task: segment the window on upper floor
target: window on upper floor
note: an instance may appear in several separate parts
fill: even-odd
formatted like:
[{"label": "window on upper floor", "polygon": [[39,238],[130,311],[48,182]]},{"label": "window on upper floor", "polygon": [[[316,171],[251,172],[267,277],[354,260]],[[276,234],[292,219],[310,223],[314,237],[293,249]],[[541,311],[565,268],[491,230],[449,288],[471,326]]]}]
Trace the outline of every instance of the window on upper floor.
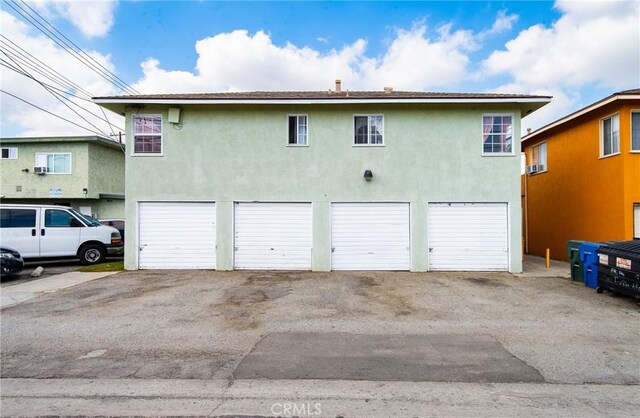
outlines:
[{"label": "window on upper floor", "polygon": [[483,141],[483,155],[513,155],[513,114],[484,114],[483,119],[482,135]]},{"label": "window on upper floor", "polygon": [[542,172],[547,171],[547,143],[546,142],[530,147],[530,153],[529,157],[530,165],[535,166],[535,172]]},{"label": "window on upper floor", "polygon": [[46,169],[46,173],[55,174],[71,174],[71,153],[36,153],[35,163],[35,167],[42,167]]},{"label": "window on upper floor", "polygon": [[308,120],[307,115],[288,115],[288,145],[308,145]]},{"label": "window on upper floor", "polygon": [[636,151],[640,152],[640,111],[631,111],[631,151]]},{"label": "window on upper floor", "polygon": [[14,147],[3,147],[2,146],[1,151],[0,159],[17,159],[18,153],[18,149]]},{"label": "window on upper floor", "polygon": [[617,154],[620,152],[619,133],[619,115],[616,114],[601,120],[601,157]]},{"label": "window on upper floor", "polygon": [[384,115],[356,115],[354,118],[354,145],[384,145]]},{"label": "window on upper floor", "polygon": [[162,155],[162,115],[133,115],[133,133],[134,155]]}]

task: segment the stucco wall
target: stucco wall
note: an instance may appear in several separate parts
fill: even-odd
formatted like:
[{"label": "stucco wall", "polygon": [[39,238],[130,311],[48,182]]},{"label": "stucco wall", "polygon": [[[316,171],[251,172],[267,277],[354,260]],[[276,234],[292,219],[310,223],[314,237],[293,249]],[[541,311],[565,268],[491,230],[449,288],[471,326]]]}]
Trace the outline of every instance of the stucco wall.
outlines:
[{"label": "stucco wall", "polygon": [[109,148],[95,144],[89,144],[89,180],[88,195],[93,198],[98,198],[100,193],[124,195],[125,167],[124,151],[121,149]]},{"label": "stucco wall", "polygon": [[[60,199],[65,200],[76,198],[84,198],[82,189],[87,187],[88,159],[86,143],[39,143],[21,144],[3,143],[2,147],[18,147],[18,158],[14,160],[1,160],[0,167],[0,176],[1,180],[0,193],[7,198],[49,198],[50,188],[62,189]],[[54,174],[36,175],[33,171],[36,153],[71,153],[71,174]],[[29,173],[21,172],[24,168],[29,169]],[[17,191],[16,186],[21,186],[22,191]]]},{"label": "stucco wall", "polygon": [[[137,202],[159,200],[188,200],[215,201],[217,206],[218,269],[231,269],[233,264],[233,201],[305,201],[314,203],[314,234],[313,269],[328,271],[330,264],[329,203],[336,202],[398,201],[411,203],[412,244],[412,271],[427,270],[427,202],[509,202],[511,271],[521,271],[519,112],[516,108],[450,105],[446,108],[428,105],[348,105],[310,106],[217,107],[183,106],[179,129],[166,122],[166,108],[145,107],[144,113],[162,113],[164,122],[163,157],[131,156],[131,148],[127,150],[126,191],[127,235],[126,268],[136,268],[136,235]],[[514,114],[514,155],[506,157],[482,157],[482,113],[506,112]],[[353,147],[353,114],[384,114],[384,147]],[[287,147],[287,114],[308,114],[309,147]],[[365,169],[373,170],[374,180],[366,183],[362,177]],[[131,114],[127,114],[127,138],[131,138]]]},{"label": "stucco wall", "polygon": [[[542,142],[547,141],[547,159],[548,171],[528,176],[527,181],[528,253],[544,256],[546,248],[550,248],[551,258],[567,261],[566,244],[569,239],[592,241],[624,240],[633,238],[633,202],[640,202],[640,153],[630,153],[630,110],[640,108],[640,102],[625,105],[615,102],[578,119],[565,124],[560,128],[540,135],[525,144],[525,150],[529,159],[529,148]],[[600,119],[617,113],[620,118],[620,154],[600,158]]]}]

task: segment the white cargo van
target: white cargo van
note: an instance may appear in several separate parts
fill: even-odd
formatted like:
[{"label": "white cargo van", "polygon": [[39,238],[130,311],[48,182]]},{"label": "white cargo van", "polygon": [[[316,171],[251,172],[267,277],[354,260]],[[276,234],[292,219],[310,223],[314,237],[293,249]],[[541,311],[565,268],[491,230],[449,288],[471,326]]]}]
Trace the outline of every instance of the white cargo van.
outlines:
[{"label": "white cargo van", "polygon": [[118,255],[123,253],[124,249],[122,238],[118,230],[112,227],[101,225],[97,225],[72,208],[68,207],[51,205],[35,205],[1,204],[0,209],[0,245],[15,248],[24,258],[78,257],[83,264],[94,264],[102,262],[107,255]]}]

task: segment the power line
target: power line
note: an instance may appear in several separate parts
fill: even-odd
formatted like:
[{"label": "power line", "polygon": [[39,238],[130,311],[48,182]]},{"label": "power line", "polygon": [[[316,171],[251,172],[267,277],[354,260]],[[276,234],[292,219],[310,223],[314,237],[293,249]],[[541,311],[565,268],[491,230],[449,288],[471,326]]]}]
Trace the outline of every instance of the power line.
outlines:
[{"label": "power line", "polygon": [[[64,50],[107,81],[119,88],[130,94],[140,94],[105,68],[76,45],[69,41],[72,44],[78,49],[76,50],[70,45],[50,30],[46,28],[44,24],[39,21],[25,9],[15,2],[14,3],[6,2],[10,7],[32,25]],[[33,11],[38,17],[59,33],[57,29],[45,19],[38,14],[25,3],[26,7]]]},{"label": "power line", "polygon": [[[104,118],[99,115],[80,105],[67,97],[62,96],[64,95],[68,95],[83,101],[94,104],[92,101],[72,94],[66,91],[47,84],[37,79],[31,75],[22,68],[15,67],[6,61],[0,58],[0,65],[1,65],[17,73],[26,77],[39,84],[57,98],[60,97],[100,120],[107,123],[111,131],[113,132],[113,126],[120,130],[124,130],[124,129],[111,123],[108,119],[102,107],[99,107],[103,114]],[[85,119],[85,121],[97,129],[99,128]],[[56,90],[55,94],[49,90]],[[79,113],[78,116],[84,119]],[[69,109],[76,113],[75,110]],[[64,102],[63,104],[68,107]]]},{"label": "power line", "polygon": [[33,65],[30,67],[46,77],[64,87],[75,89],[84,94],[89,98],[93,97],[89,92],[60,73],[27,51],[5,36],[0,33],[0,44],[7,44],[3,46],[14,54],[14,56],[19,56],[23,62],[28,62]]},{"label": "power line", "polygon": [[77,123],[65,118],[36,105],[30,102],[15,95],[4,90],[0,89],[0,92],[8,95],[18,100],[36,108],[49,114],[55,117],[65,121],[95,134],[101,137],[104,137],[104,133],[94,131],[78,124]]},{"label": "power line", "polygon": [[[94,124],[79,113],[65,102],[65,99],[82,109],[91,114],[99,119],[101,119],[100,117],[87,110],[83,108],[77,104],[63,97],[58,93],[51,90],[43,83],[33,77],[24,70],[19,64],[3,51],[2,52],[24,72],[26,76],[39,84],[53,96],[61,103],[70,110],[87,123],[98,131],[102,130]],[[109,123],[106,119],[105,122]]]}]

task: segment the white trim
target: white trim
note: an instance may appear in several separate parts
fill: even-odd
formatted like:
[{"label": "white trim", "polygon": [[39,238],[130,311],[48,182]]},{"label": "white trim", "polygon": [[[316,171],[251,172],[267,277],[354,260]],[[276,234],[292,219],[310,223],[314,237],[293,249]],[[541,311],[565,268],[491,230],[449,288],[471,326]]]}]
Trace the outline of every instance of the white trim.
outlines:
[{"label": "white trim", "polygon": [[[308,114],[294,113],[290,114],[287,114],[286,125],[287,123],[286,130],[287,133],[286,138],[286,146],[293,147],[308,147],[310,142],[309,137],[309,118]],[[306,117],[306,126],[307,130],[306,135],[306,144],[293,143],[289,143],[289,117],[296,117],[296,131],[298,128],[298,122],[300,116]],[[296,142],[297,140],[297,131],[296,133]]]},{"label": "white trim", "polygon": [[[135,157],[164,157],[164,122],[162,114],[155,114],[137,113],[132,115],[131,134],[132,132],[132,143],[131,152],[130,156]],[[155,117],[160,116],[160,141],[161,149],[160,153],[136,153],[135,150],[136,143],[135,120],[136,117]],[[139,134],[138,135],[143,136],[146,134]],[[146,135],[149,136],[157,136],[155,135]]]},{"label": "white trim", "polygon": [[[353,114],[352,121],[352,146],[357,147],[385,147],[385,117],[384,113],[366,113],[364,114]],[[382,130],[381,134],[382,138],[382,143],[378,144],[374,144],[370,143],[370,134],[369,125],[371,117],[376,117],[381,115],[382,119]],[[355,117],[367,117],[367,143],[356,143],[355,140],[356,133],[355,130]]]},{"label": "white trim", "polygon": [[[600,118],[598,127],[599,129],[599,159],[605,158],[621,154],[620,122],[620,112],[616,112],[607,116]],[[611,126],[612,138],[613,136],[613,118],[617,115],[618,127],[618,150],[619,151],[604,155],[604,131],[603,122],[608,119],[611,119]]]},{"label": "white trim", "polygon": [[99,104],[180,104],[188,105],[192,104],[196,105],[201,104],[219,105],[240,104],[363,104],[372,103],[376,104],[395,103],[423,103],[427,104],[440,103],[550,103],[551,99],[543,96],[539,98],[450,98],[445,99],[429,98],[411,98],[381,99],[377,98],[363,99],[274,99],[231,99],[227,100],[223,99],[196,99],[192,100],[186,99],[138,99],[132,98],[98,99],[93,99],[94,103]]},{"label": "white trim", "polygon": [[[502,113],[483,113],[481,116],[481,157],[508,157],[515,156],[515,114],[506,112]],[[484,151],[484,117],[488,116],[490,117],[503,116],[511,116],[511,127],[512,131],[511,146],[511,152],[505,152],[493,153]]]},{"label": "white trim", "polygon": [[[2,158],[1,155],[1,150],[0,153],[0,159],[5,160],[17,160],[18,158],[18,148],[16,147],[1,147],[0,149],[3,150],[8,150],[8,157],[6,158]],[[13,158],[11,157],[12,153],[12,149],[14,152],[14,156]]]},{"label": "white trim", "polygon": [[69,172],[57,173],[49,171],[48,161],[47,164],[47,170],[46,175],[70,175],[73,173],[73,169],[72,152],[36,152],[35,155],[34,167],[38,166],[38,155],[47,155],[45,156],[54,155],[69,155]]},{"label": "white trim", "polygon": [[630,112],[629,127],[630,131],[629,144],[630,145],[629,152],[632,153],[640,153],[640,148],[636,150],[633,149],[633,114],[636,113],[640,114],[640,109],[631,109]]},{"label": "white trim", "polygon": [[602,100],[555,121],[521,138],[521,142],[526,141],[541,133],[570,121],[606,105],[618,100],[640,100],[640,95],[616,95]]},{"label": "white trim", "polygon": [[[547,139],[542,141],[528,147],[529,149],[529,153],[532,154],[532,152],[533,148],[538,147],[544,144],[546,145],[545,157],[544,166],[544,170],[541,170],[534,173],[530,173],[529,175],[535,175],[543,173],[546,173],[548,170],[548,143]],[[532,155],[530,155],[530,160],[529,162],[533,165]],[[538,154],[539,156],[539,152],[538,150]],[[539,163],[536,165],[540,165]]]}]

